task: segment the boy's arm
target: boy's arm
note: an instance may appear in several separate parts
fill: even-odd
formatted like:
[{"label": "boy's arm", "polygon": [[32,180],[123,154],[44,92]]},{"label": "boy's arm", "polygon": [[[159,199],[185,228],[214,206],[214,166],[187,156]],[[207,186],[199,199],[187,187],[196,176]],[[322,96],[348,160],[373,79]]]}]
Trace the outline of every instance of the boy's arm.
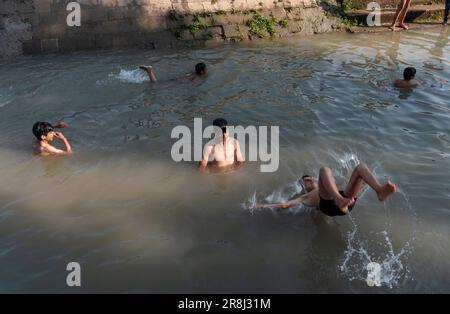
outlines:
[{"label": "boy's arm", "polygon": [[212,150],[212,146],[208,146],[204,151],[203,153],[203,157],[199,164],[198,169],[198,170],[202,172],[206,172],[208,162],[209,158],[210,153],[211,155]]},{"label": "boy's arm", "polygon": [[64,150],[58,149],[51,145],[47,145],[41,149],[41,153],[45,155],[64,155],[68,153]]},{"label": "boy's arm", "polygon": [[307,198],[309,193],[308,193],[287,202],[282,203],[262,204],[257,204],[253,207],[258,208],[268,208],[281,209],[285,209],[302,204],[303,204],[304,200]]},{"label": "boy's arm", "polygon": [[53,150],[52,154],[71,154],[72,152],[71,146],[70,144],[63,134],[59,132],[57,132],[56,131],[55,136],[63,142],[65,146],[65,148],[64,150],[60,150],[53,147],[54,146],[49,145],[49,149],[52,150]]},{"label": "boy's arm", "polygon": [[235,143],[235,147],[236,159],[237,162],[243,162],[245,161],[242,155],[239,143],[240,142],[236,139],[234,139]]}]

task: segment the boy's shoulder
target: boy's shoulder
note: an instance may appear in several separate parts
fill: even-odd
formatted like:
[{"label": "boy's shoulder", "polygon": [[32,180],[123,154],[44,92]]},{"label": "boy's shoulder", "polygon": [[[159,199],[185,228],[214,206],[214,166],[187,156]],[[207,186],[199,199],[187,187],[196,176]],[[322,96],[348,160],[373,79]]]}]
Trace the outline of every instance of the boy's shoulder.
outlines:
[{"label": "boy's shoulder", "polygon": [[43,155],[51,154],[52,153],[52,149],[56,149],[53,146],[47,143],[43,143],[39,141],[35,140],[33,142],[33,149],[36,154]]}]

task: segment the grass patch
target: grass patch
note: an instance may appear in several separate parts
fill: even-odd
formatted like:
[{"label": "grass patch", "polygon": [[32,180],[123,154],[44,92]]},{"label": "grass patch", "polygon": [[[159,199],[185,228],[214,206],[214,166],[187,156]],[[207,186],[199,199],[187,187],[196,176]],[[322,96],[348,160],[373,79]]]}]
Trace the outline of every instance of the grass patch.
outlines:
[{"label": "grass patch", "polygon": [[186,27],[192,35],[195,35],[198,31],[205,30],[208,28],[208,25],[207,25],[203,23],[198,22],[194,22],[193,24],[186,26]]},{"label": "grass patch", "polygon": [[286,19],[282,19],[278,21],[278,23],[281,27],[286,28],[288,25],[288,20]]},{"label": "grass patch", "polygon": [[358,26],[359,24],[358,20],[349,17],[347,13],[347,12],[350,8],[350,5],[349,0],[342,0],[341,5],[341,6],[338,11],[338,14],[340,18],[341,23],[342,23],[349,26]]},{"label": "grass patch", "polygon": [[276,19],[272,16],[271,18],[267,18],[259,14],[255,14],[252,19],[248,20],[245,24],[250,28],[250,32],[254,35],[260,38],[264,38],[265,36],[265,32],[269,33],[271,37],[276,33],[275,26],[277,23]]}]

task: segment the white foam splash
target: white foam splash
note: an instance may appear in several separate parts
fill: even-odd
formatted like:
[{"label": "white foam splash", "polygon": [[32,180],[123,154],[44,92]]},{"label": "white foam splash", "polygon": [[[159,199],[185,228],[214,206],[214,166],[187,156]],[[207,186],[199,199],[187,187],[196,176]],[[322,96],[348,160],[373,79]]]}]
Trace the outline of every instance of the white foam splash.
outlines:
[{"label": "white foam splash", "polygon": [[408,241],[398,252],[395,252],[391,239],[389,238],[388,231],[385,230],[380,233],[383,237],[384,245],[387,249],[386,255],[382,256],[369,253],[369,246],[367,241],[360,240],[357,236],[358,229],[353,217],[349,216],[353,224],[353,230],[347,233],[347,248],[344,254],[344,262],[339,266],[339,270],[351,281],[356,280],[364,281],[370,286],[375,286],[379,287],[384,286],[393,289],[402,279],[406,279],[409,273],[408,267],[403,264],[411,252],[411,246]]},{"label": "white foam splash", "polygon": [[346,174],[351,173],[356,166],[360,164],[360,161],[356,153],[350,152],[349,153],[339,154],[331,152],[331,155],[339,165],[335,170],[333,167],[333,171],[338,175],[342,177],[346,177]]},{"label": "white foam splash", "polygon": [[257,203],[256,190],[246,201],[241,204],[241,207],[246,210],[249,210],[252,215],[253,215],[254,211],[259,209],[255,207]]},{"label": "white foam splash", "polygon": [[[255,211],[269,210],[274,213],[280,211],[272,208],[268,208],[254,207],[259,203],[282,203],[286,202],[294,196],[302,192],[304,189],[303,185],[298,181],[300,180],[296,180],[281,188],[274,190],[266,196],[260,198],[264,200],[264,202],[259,202],[256,191],[253,192],[245,202],[241,203],[241,207],[246,210],[247,210],[253,215]],[[302,205],[298,205],[282,211],[290,213],[294,215],[300,213],[308,212],[313,209],[306,207]]]},{"label": "white foam splash", "polygon": [[131,83],[140,84],[149,80],[147,75],[141,70],[140,69],[128,70],[121,69],[120,72],[115,78],[123,82],[127,83]]}]

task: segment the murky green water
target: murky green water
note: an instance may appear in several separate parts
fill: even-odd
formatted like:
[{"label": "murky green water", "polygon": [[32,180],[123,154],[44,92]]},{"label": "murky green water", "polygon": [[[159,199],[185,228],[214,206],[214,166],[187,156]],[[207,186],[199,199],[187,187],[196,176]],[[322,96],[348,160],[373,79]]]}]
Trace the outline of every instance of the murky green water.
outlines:
[{"label": "murky green water", "polygon": [[[85,53],[27,58],[0,67],[0,292],[135,292],[182,293],[421,292],[450,292],[450,100],[450,32],[441,26],[396,33],[368,34],[331,34],[267,43],[246,44],[192,51],[126,51]],[[192,126],[194,117],[202,117],[207,123],[220,115],[234,125],[280,125],[280,167],[276,173],[260,173],[258,162],[248,163],[236,173],[201,176],[196,171],[194,162],[174,163],[170,157],[172,127],[181,124]],[[357,161],[365,161],[382,180],[390,177],[397,185],[400,191],[385,203],[379,203],[371,190],[365,191],[350,217],[329,218],[308,209],[298,208],[286,212],[250,211],[244,205],[253,199],[260,201],[286,199],[298,190],[295,180],[304,173],[317,175],[320,166],[327,165],[333,168],[341,185]],[[68,158],[38,158],[31,154],[31,127],[36,120],[56,121],[63,118],[70,126],[65,132],[76,153]],[[401,76],[404,66],[416,66],[421,86],[413,91],[401,91],[391,87],[392,80]],[[192,83],[169,80],[188,72],[199,59],[209,64],[210,74],[205,82]],[[79,261],[82,269],[82,289],[74,290],[66,286],[66,264]],[[382,287],[370,287],[366,284],[367,266],[371,261],[381,265]],[[152,63],[160,81],[151,87],[136,66],[144,63]]]}]

